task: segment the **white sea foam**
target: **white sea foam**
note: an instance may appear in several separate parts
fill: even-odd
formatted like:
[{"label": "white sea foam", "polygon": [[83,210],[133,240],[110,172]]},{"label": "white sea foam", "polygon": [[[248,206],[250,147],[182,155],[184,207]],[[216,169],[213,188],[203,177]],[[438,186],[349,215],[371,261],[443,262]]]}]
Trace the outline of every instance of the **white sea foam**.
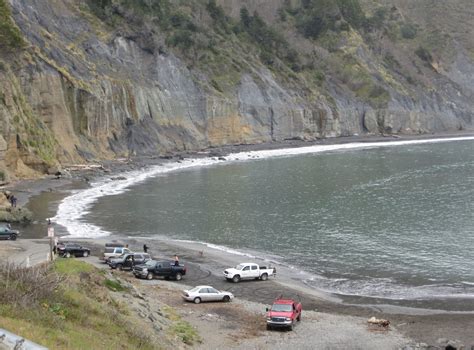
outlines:
[{"label": "white sea foam", "polygon": [[329,293],[335,293],[340,295],[379,298],[390,300],[424,300],[447,299],[474,299],[474,294],[472,288],[459,288],[459,285],[439,284],[435,284],[416,286],[412,286],[404,285],[390,278],[374,278],[370,277],[361,280],[347,279],[321,278],[317,277],[303,281],[308,285]]},{"label": "white sea foam", "polygon": [[[58,224],[64,226],[71,237],[85,237],[90,238],[107,236],[113,233],[90,223],[86,223],[82,219],[90,210],[95,202],[101,197],[120,194],[128,190],[131,186],[161,174],[198,167],[212,166],[222,162],[215,158],[207,158],[203,159],[196,159],[156,166],[140,171],[135,171],[123,174],[126,180],[119,180],[103,179],[92,184],[90,188],[75,192],[70,196],[66,197],[60,204],[56,215],[52,220]],[[388,147],[459,141],[474,140],[474,137],[457,137],[453,138],[401,141],[351,143],[332,145],[317,145],[306,147],[270,150],[253,151],[237,153],[226,156],[226,161],[239,162],[265,158],[284,157],[333,151],[340,151],[381,147]]]}]

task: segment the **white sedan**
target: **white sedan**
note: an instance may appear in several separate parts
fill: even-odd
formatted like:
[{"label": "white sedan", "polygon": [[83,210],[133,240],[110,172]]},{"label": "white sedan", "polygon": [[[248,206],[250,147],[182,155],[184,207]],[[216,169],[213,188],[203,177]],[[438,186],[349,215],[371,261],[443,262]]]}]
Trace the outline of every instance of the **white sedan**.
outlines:
[{"label": "white sedan", "polygon": [[220,291],[216,289],[211,286],[207,286],[201,285],[203,286],[197,286],[189,290],[184,290],[182,294],[183,299],[187,301],[192,301],[197,304],[207,301],[221,301],[228,302],[235,297],[232,293],[225,291]]}]

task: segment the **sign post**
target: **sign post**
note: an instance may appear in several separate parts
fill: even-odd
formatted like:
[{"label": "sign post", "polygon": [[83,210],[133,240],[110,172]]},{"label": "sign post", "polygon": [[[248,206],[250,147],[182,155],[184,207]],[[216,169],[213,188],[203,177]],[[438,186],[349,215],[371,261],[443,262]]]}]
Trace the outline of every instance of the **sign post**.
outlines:
[{"label": "sign post", "polygon": [[50,261],[54,261],[53,250],[54,234],[54,227],[52,227],[50,221],[48,224],[48,236],[50,239]]}]

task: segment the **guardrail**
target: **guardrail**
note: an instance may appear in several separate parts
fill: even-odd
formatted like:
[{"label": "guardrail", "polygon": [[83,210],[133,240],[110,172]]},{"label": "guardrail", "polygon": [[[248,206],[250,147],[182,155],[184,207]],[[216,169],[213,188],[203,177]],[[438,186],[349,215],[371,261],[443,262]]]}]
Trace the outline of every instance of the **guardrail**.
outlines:
[{"label": "guardrail", "polygon": [[0,328],[0,350],[48,350],[48,348],[42,346],[37,344],[17,335],[5,330]]}]

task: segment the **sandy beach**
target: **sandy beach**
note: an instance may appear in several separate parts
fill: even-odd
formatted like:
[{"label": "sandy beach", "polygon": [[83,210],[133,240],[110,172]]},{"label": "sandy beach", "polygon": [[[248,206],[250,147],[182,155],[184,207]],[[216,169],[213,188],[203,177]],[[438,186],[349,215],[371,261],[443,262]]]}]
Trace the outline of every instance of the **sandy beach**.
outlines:
[{"label": "sandy beach", "polygon": [[[163,298],[170,305],[178,308],[184,317],[200,331],[204,341],[197,348],[217,348],[257,349],[294,347],[304,349],[322,348],[341,349],[398,349],[409,345],[413,348],[444,348],[449,340],[468,349],[474,346],[474,315],[460,312],[449,312],[419,308],[404,308],[380,304],[360,305],[344,302],[340,298],[320,292],[306,286],[292,275],[292,271],[279,266],[277,276],[268,281],[252,281],[235,284],[226,281],[222,275],[223,269],[244,261],[261,261],[214,249],[199,243],[164,240],[129,239],[118,235],[109,238],[91,239],[80,239],[83,244],[93,247],[92,256],[87,259],[98,266],[98,257],[105,242],[115,239],[125,242],[133,249],[139,251],[146,242],[152,254],[162,258],[171,258],[176,252],[189,269],[182,284],[172,282],[156,281],[132,281],[148,293],[156,293],[155,284],[163,287],[158,297]],[[25,181],[10,185],[8,189],[17,194],[20,206],[35,203],[43,209],[34,210],[36,223],[20,228],[25,235],[16,242],[3,242],[0,246],[0,258],[20,264],[33,264],[45,258],[48,250],[48,240],[44,238],[46,234],[46,218],[53,216],[58,203],[73,190],[87,187],[90,179],[105,176],[117,176],[122,172],[167,162],[175,162],[194,155],[180,154],[168,159],[155,158],[128,162],[111,162],[104,165],[102,170],[91,170],[60,179],[48,178],[32,181]],[[305,316],[294,332],[268,332],[264,330],[264,308],[280,294],[301,299]],[[199,284],[209,284],[219,289],[231,290],[236,296],[236,301],[230,307],[244,310],[241,318],[232,316],[225,304],[217,306],[208,304],[191,309],[191,305],[182,302],[173,290]],[[257,149],[277,149],[284,146],[295,147],[309,145],[295,141],[294,143],[269,145],[238,146],[215,149],[197,156],[219,155]],[[374,330],[367,325],[367,319],[373,316],[390,320],[390,330]],[[255,319],[257,331],[252,337],[238,337],[234,329],[248,329],[248,319],[252,314]],[[368,139],[325,140],[320,143],[364,142]],[[455,134],[435,136],[437,137],[472,136]],[[387,138],[380,137],[369,141],[386,141]],[[57,227],[57,233],[65,232],[63,228]],[[414,136],[399,139],[419,139]],[[202,315],[218,315],[207,317]]]}]

